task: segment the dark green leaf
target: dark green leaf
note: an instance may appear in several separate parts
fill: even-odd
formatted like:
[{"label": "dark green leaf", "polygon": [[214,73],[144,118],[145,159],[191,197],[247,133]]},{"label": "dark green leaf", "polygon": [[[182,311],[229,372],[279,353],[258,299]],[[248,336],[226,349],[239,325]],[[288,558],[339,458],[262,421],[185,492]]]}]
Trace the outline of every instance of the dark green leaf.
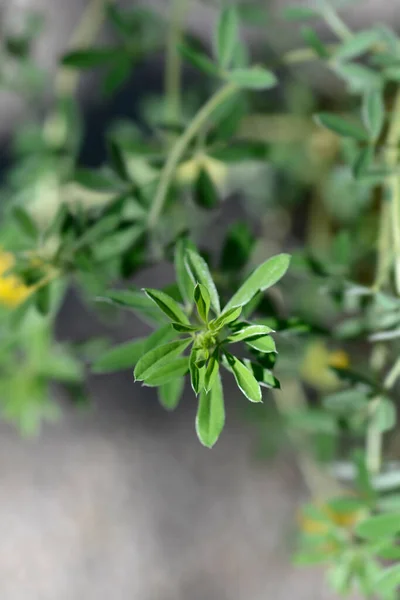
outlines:
[{"label": "dark green leaf", "polygon": [[212,306],[217,315],[220,313],[220,303],[218,293],[207,264],[203,258],[195,251],[188,249],[185,256],[186,263],[192,278],[193,284],[201,283],[207,290],[210,296]]},{"label": "dark green leaf", "polygon": [[268,260],[254,270],[244,283],[234,295],[225,307],[224,312],[229,309],[238,306],[244,306],[260,291],[264,291],[279,281],[287,271],[290,261],[290,256],[287,254],[281,254],[273,257]]},{"label": "dark green leaf", "polygon": [[231,227],[225,239],[221,259],[221,266],[222,270],[228,270],[237,271],[246,265],[250,257],[251,252],[254,246],[255,238],[249,226],[246,222],[238,222]]},{"label": "dark green leaf", "polygon": [[169,361],[174,358],[186,349],[192,341],[191,339],[186,339],[166,343],[151,350],[141,357],[141,358],[136,365],[134,372],[135,380],[143,380],[151,375],[152,371],[160,367],[164,363]]},{"label": "dark green leaf", "polygon": [[185,44],[179,44],[178,48],[183,57],[187,60],[194,66],[200,70],[208,75],[213,76],[219,76],[219,70],[217,66],[203,53],[194,49],[189,46]]},{"label": "dark green leaf", "polygon": [[125,53],[121,53],[120,57],[111,67],[105,77],[102,85],[103,91],[106,97],[112,96],[115,92],[119,90],[127,80],[131,73],[132,67],[132,58]]},{"label": "dark green leaf", "polygon": [[99,48],[93,48],[89,49],[72,51],[64,55],[62,59],[62,64],[68,67],[80,69],[90,69],[95,67],[102,66],[114,61],[119,54],[119,50],[117,50],[117,55],[115,48],[107,48],[101,47]]},{"label": "dark green leaf", "polygon": [[214,384],[209,392],[202,390],[199,397],[199,402],[196,420],[196,432],[201,443],[210,449],[217,441],[223,429],[225,421],[225,414],[223,392],[222,384],[219,375],[218,375],[214,382]]},{"label": "dark green leaf", "polygon": [[318,124],[326,128],[343,137],[350,137],[360,141],[368,141],[368,134],[363,128],[336,115],[331,113],[320,113],[315,115],[315,119]]},{"label": "dark green leaf", "polygon": [[163,313],[162,315],[158,308],[151,299],[144,295],[142,291],[136,290],[111,290],[105,293],[104,296],[97,298],[97,301],[109,302],[133,311],[146,322],[153,324],[165,324],[166,319]]},{"label": "dark green leaf", "polygon": [[19,228],[24,235],[32,240],[37,240],[39,233],[38,228],[32,217],[27,210],[21,206],[15,206],[12,213],[14,219],[17,223]]},{"label": "dark green leaf", "polygon": [[174,322],[173,321],[172,326],[176,331],[183,333],[188,332],[186,333],[194,332],[198,331],[201,328],[197,326],[187,325],[179,323]]},{"label": "dark green leaf", "polygon": [[174,410],[178,405],[183,392],[185,382],[184,377],[180,377],[172,380],[158,387],[158,395],[160,403],[166,410]]},{"label": "dark green leaf", "polygon": [[376,141],[381,132],[385,118],[385,109],[382,91],[380,88],[375,90],[371,90],[365,93],[363,97],[362,113],[364,125],[365,125],[371,136],[372,140]]},{"label": "dark green leaf", "polygon": [[301,28],[301,34],[304,40],[307,44],[316,54],[318,56],[323,59],[329,58],[329,53],[326,47],[319,37],[315,30],[309,26],[305,26]]},{"label": "dark green leaf", "polygon": [[50,310],[51,306],[51,287],[49,284],[39,288],[36,293],[35,298],[36,296],[36,307],[39,313],[44,316],[48,314]]},{"label": "dark green leaf", "polygon": [[132,368],[142,356],[144,347],[145,338],[140,338],[122,344],[112,348],[98,358],[92,366],[93,373],[106,373],[118,371],[124,369]]},{"label": "dark green leaf", "polygon": [[205,209],[210,209],[215,208],[218,204],[218,193],[216,188],[213,182],[206,169],[202,168],[199,174],[195,184],[194,193],[194,199],[197,205]]},{"label": "dark green leaf", "polygon": [[197,283],[194,290],[194,300],[196,304],[197,310],[200,317],[206,324],[208,320],[208,316],[211,304],[210,294],[209,294],[207,289],[203,284]]},{"label": "dark green leaf", "polygon": [[379,541],[389,537],[395,537],[400,531],[400,512],[393,513],[383,514],[370,517],[357,524],[355,531],[357,535],[365,539]]},{"label": "dark green leaf", "polygon": [[269,89],[273,87],[277,84],[277,77],[270,71],[261,67],[252,67],[245,69],[235,69],[226,74],[228,80],[240,87],[246,89],[251,89],[258,90]]},{"label": "dark green leaf", "polygon": [[95,260],[98,262],[104,261],[116,257],[122,257],[123,253],[130,249],[144,233],[143,225],[134,225],[124,229],[107,237],[96,245],[93,250]]},{"label": "dark green leaf", "polygon": [[78,168],[75,172],[74,181],[86,188],[90,190],[96,191],[109,192],[118,191],[118,186],[120,186],[120,182],[113,172],[102,169],[96,169],[98,170],[83,168]]},{"label": "dark green leaf", "polygon": [[165,384],[177,378],[183,378],[189,370],[189,360],[187,356],[178,358],[164,362],[150,369],[149,374],[144,379],[144,385],[152,387],[157,387]]},{"label": "dark green leaf", "polygon": [[355,162],[353,166],[353,173],[356,178],[360,178],[368,172],[371,166],[374,159],[374,150],[373,146],[367,146],[361,149],[358,154],[356,158]]},{"label": "dark green leaf", "polygon": [[224,69],[228,68],[231,63],[235,48],[238,41],[239,25],[236,7],[231,6],[223,9],[220,14],[217,24],[213,42],[215,55],[221,67]]},{"label": "dark green leaf", "polygon": [[171,321],[177,322],[186,325],[190,325],[190,321],[185,313],[178,303],[172,298],[163,292],[153,289],[145,288],[144,290],[146,294],[152,301],[156,303],[160,310],[166,314]]},{"label": "dark green leaf", "polygon": [[252,371],[247,368],[239,359],[228,353],[225,354],[229,368],[232,372],[235,378],[237,385],[243,394],[252,402],[262,402],[262,395],[259,383],[254,376]]},{"label": "dark green leaf", "polygon": [[120,215],[111,215],[101,219],[88,229],[75,243],[74,248],[76,250],[94,243],[104,236],[110,233],[117,228],[120,222]]}]

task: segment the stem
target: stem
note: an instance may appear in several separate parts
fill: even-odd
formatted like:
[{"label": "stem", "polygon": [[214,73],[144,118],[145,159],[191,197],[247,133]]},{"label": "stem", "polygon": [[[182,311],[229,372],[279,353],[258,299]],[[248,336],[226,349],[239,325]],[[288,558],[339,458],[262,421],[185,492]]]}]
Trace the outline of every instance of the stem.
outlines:
[{"label": "stem", "polygon": [[380,213],[379,233],[378,242],[378,248],[377,267],[374,285],[373,286],[374,291],[379,291],[385,284],[388,278],[390,267],[391,250],[390,247],[390,215],[389,204],[384,198]]},{"label": "stem", "polygon": [[369,472],[370,473],[375,475],[380,471],[382,455],[382,445],[383,433],[380,429],[376,427],[373,417],[374,413],[378,408],[382,398],[378,397],[371,401],[370,407],[371,411],[370,418],[370,422],[367,428],[366,443],[366,465]]},{"label": "stem", "polygon": [[[386,190],[391,209],[391,214],[392,234],[394,254],[394,262],[395,284],[397,294],[400,295],[400,199],[399,180],[397,174],[390,174],[386,180]],[[398,147],[400,140],[400,88],[396,95],[392,113],[392,118],[387,137],[387,149],[385,154],[386,164],[389,169],[395,169],[399,158],[399,152]]]},{"label": "stem", "polygon": [[182,62],[178,48],[182,35],[182,27],[185,11],[185,0],[170,0],[170,23],[168,33],[166,51],[165,86],[166,106],[166,121],[169,123],[175,123],[180,120],[181,108],[181,66]]},{"label": "stem", "polygon": [[341,18],[328,1],[324,1],[323,4],[322,15],[326,22],[334,33],[342,40],[346,40],[352,37],[353,33]]},{"label": "stem", "polygon": [[161,174],[159,182],[151,209],[149,213],[148,224],[149,229],[154,228],[162,211],[167,195],[170,184],[176,168],[188,145],[200,130],[217,107],[221,104],[231,95],[238,90],[236,84],[228,83],[217,91],[209,100],[198,112],[185,131],[172,148]]}]

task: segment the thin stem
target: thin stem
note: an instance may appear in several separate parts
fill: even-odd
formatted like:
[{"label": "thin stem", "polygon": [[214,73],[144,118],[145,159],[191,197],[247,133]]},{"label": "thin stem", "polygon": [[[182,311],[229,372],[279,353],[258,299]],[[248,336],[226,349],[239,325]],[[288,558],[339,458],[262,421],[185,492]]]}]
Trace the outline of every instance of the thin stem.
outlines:
[{"label": "thin stem", "polygon": [[[392,235],[394,255],[394,266],[396,291],[400,296],[400,198],[399,179],[397,174],[390,174],[386,180],[385,187],[391,209],[391,215]],[[398,146],[400,142],[400,87],[395,98],[392,114],[392,118],[388,132],[387,139],[387,149],[385,153],[385,161],[387,166],[390,170],[395,168],[398,162],[399,156]]]},{"label": "thin stem", "polygon": [[390,240],[390,209],[389,204],[384,198],[380,213],[380,218],[378,240],[378,247],[377,266],[374,285],[373,286],[373,290],[377,292],[386,284],[389,275],[391,255]]},{"label": "thin stem", "polygon": [[334,33],[342,40],[346,40],[350,38],[353,34],[351,30],[341,18],[328,1],[324,1],[322,8],[322,15],[326,22]]},{"label": "thin stem", "polygon": [[238,90],[237,86],[231,83],[228,83],[217,91],[209,100],[198,112],[185,131],[172,148],[161,174],[159,182],[151,209],[149,213],[148,224],[149,229],[154,228],[162,211],[175,170],[181,158],[189,144],[209,118],[216,108],[226,100],[231,95]]},{"label": "thin stem", "polygon": [[370,421],[367,428],[366,443],[366,465],[369,472],[370,473],[375,475],[380,471],[382,458],[382,447],[383,433],[381,429],[377,427],[373,415],[379,407],[381,400],[380,396],[370,402]]},{"label": "thin stem", "polygon": [[170,14],[169,19],[170,21],[167,40],[166,53],[165,83],[166,121],[170,123],[175,123],[179,121],[181,110],[181,69],[182,63],[178,47],[182,37],[182,28],[186,6],[186,0],[170,0]]}]

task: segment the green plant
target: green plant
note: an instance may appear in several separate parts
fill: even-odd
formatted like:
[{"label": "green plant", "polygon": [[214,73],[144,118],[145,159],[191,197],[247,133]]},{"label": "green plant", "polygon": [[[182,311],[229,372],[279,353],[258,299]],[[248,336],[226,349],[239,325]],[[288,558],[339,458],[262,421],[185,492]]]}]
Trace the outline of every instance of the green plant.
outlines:
[{"label": "green plant", "polygon": [[[400,321],[400,209],[399,172],[400,116],[400,38],[383,24],[353,33],[332,4],[321,0],[312,8],[296,6],[285,10],[284,19],[300,22],[304,46],[275,59],[254,65],[241,38],[241,23],[266,23],[246,6],[221,9],[215,28],[211,56],[183,31],[183,0],[172,0],[166,46],[165,97],[144,100],[142,115],[149,126],[146,133],[131,121],[113,122],[107,133],[107,163],[93,170],[78,163],[82,135],[79,108],[75,96],[81,70],[101,68],[104,95],[117,93],[136,62],[160,49],[165,23],[145,10],[122,11],[111,3],[92,0],[55,77],[55,102],[44,122],[26,124],[14,137],[14,165],[1,189],[2,205],[0,272],[0,384],[3,415],[28,433],[55,412],[45,393],[51,380],[65,381],[75,393],[83,385],[86,354],[54,341],[54,322],[68,284],[77,284],[85,301],[101,313],[123,309],[133,311],[153,328],[151,335],[100,351],[97,343],[90,351],[91,370],[100,374],[130,368],[136,380],[157,389],[160,403],[170,411],[178,406],[187,374],[198,401],[196,432],[203,445],[213,447],[225,424],[222,370],[232,374],[240,390],[253,404],[262,402],[261,387],[269,394],[264,413],[254,412],[264,437],[278,446],[290,439],[312,500],[300,513],[299,564],[326,562],[331,586],[341,594],[357,589],[364,597],[397,598],[399,585],[400,476],[397,423]],[[2,50],[1,85],[37,104],[45,78],[31,62],[29,51],[34,29],[27,25],[25,36],[9,39]],[[306,61],[316,61],[347,88],[347,97],[326,101],[290,76],[294,68]],[[162,290],[116,286],[144,268],[164,262],[174,263],[176,281]],[[207,251],[202,242],[218,211],[230,212],[230,198],[242,195],[244,217],[226,228],[216,251]],[[181,92],[182,68],[189,64],[197,70],[200,84],[194,99]],[[116,41],[110,48],[92,44],[105,17],[115,29]],[[312,24],[322,19],[336,38],[333,44],[325,44]],[[13,81],[6,74],[9,61],[18,66]],[[12,365],[22,356],[22,369],[15,378]],[[291,249],[290,270],[288,254],[276,254],[283,245]]]}]

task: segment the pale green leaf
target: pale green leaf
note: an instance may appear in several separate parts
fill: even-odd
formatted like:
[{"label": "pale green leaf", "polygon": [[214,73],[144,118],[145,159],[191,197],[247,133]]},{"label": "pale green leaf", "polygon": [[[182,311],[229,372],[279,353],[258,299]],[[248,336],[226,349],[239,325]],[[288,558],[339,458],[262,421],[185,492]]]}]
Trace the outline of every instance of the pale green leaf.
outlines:
[{"label": "pale green leaf", "polygon": [[207,264],[203,258],[196,252],[191,250],[187,250],[185,259],[194,284],[201,283],[207,290],[210,296],[211,305],[218,316],[220,312],[220,302],[218,293]]},{"label": "pale green leaf", "polygon": [[174,358],[186,349],[192,340],[190,339],[184,339],[171,342],[161,345],[146,353],[138,362],[134,371],[135,380],[142,380],[149,376],[152,370],[160,366],[164,362],[166,362]]},{"label": "pale green leaf", "polygon": [[287,254],[280,254],[271,258],[255,269],[253,272],[230,300],[224,309],[224,312],[231,308],[245,305],[260,291],[264,291],[279,281],[287,271],[290,261],[290,256]]},{"label": "pale green leaf", "polygon": [[270,71],[260,67],[252,67],[248,68],[241,68],[235,69],[227,73],[226,77],[233,83],[242,88],[247,89],[259,90],[273,88],[277,83],[277,77]]},{"label": "pale green leaf", "polygon": [[275,331],[269,327],[265,325],[248,325],[244,324],[244,326],[227,337],[227,342],[232,343],[237,342],[251,338],[267,335]]},{"label": "pale green leaf", "polygon": [[343,42],[340,45],[338,49],[335,53],[335,58],[340,59],[349,59],[357,57],[363,54],[369,50],[378,42],[379,42],[381,37],[379,32],[375,30],[366,30],[354,34]]},{"label": "pale green leaf", "polygon": [[216,30],[214,34],[214,49],[215,55],[220,65],[223,69],[228,68],[232,60],[237,42],[238,42],[238,27],[239,27],[237,11],[235,7],[231,6],[222,10],[218,20]]},{"label": "pale green leaf", "polygon": [[162,361],[152,368],[148,370],[147,374],[144,378],[144,385],[151,387],[157,387],[169,382],[173,379],[184,377],[188,371],[189,367],[189,360],[187,356],[179,358],[177,358],[166,362]]},{"label": "pale green leaf", "polygon": [[172,298],[167,294],[161,291],[153,289],[145,288],[144,290],[147,296],[154,302],[155,302],[162,312],[164,312],[167,316],[172,321],[188,325],[190,325],[190,322],[187,316],[179,304]]},{"label": "pale green leaf", "polygon": [[400,533],[400,512],[383,514],[370,517],[362,521],[356,525],[356,534],[365,539],[378,541],[388,537],[393,537]]},{"label": "pale green leaf", "polygon": [[262,395],[260,386],[253,374],[239,359],[229,353],[225,353],[226,359],[229,366],[228,368],[234,375],[237,385],[243,394],[252,402],[262,402]]},{"label": "pale green leaf", "polygon": [[374,90],[371,90],[365,93],[363,97],[362,112],[363,121],[371,136],[372,140],[376,140],[380,135],[385,119],[385,109],[382,91],[383,90],[378,89]]},{"label": "pale green leaf", "polygon": [[277,353],[275,342],[271,336],[262,336],[262,337],[248,339],[244,340],[247,345],[261,352],[266,353]]},{"label": "pale green leaf", "polygon": [[197,414],[196,419],[196,432],[201,443],[210,449],[217,441],[223,429],[225,421],[225,413],[223,391],[221,380],[218,374],[211,389],[208,393],[203,389],[200,394]]},{"label": "pale green leaf", "polygon": [[159,386],[158,391],[158,397],[161,405],[167,410],[174,410],[178,405],[183,392],[185,381],[184,377],[178,377],[180,378],[173,379]]},{"label": "pale green leaf", "polygon": [[129,341],[112,348],[99,357],[92,366],[92,371],[96,373],[105,373],[117,371],[133,367],[141,357],[143,353],[145,338],[142,338]]},{"label": "pale green leaf", "polygon": [[189,249],[194,249],[192,244],[187,238],[180,238],[177,242],[175,247],[174,260],[175,269],[178,287],[186,306],[191,306],[193,301],[193,294],[194,286],[186,264],[185,257],[186,251]]},{"label": "pale green leaf", "polygon": [[221,329],[223,327],[237,320],[240,316],[242,311],[242,307],[240,305],[239,307],[235,307],[224,311],[218,318],[210,322],[209,325],[215,330]]},{"label": "pale green leaf", "polygon": [[204,388],[207,393],[212,387],[219,372],[219,364],[217,359],[215,355],[212,355],[209,360],[205,371],[204,382]]}]

